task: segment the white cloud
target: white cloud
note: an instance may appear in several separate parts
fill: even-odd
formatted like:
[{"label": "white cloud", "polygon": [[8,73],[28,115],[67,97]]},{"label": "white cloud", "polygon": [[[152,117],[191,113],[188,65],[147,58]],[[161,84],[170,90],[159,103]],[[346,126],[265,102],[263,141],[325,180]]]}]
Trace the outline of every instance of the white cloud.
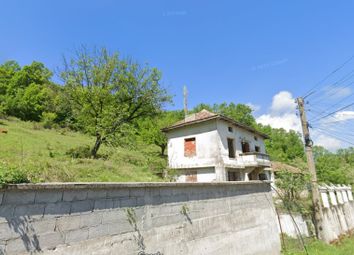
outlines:
[{"label": "white cloud", "polygon": [[315,145],[319,145],[322,146],[331,151],[335,151],[342,147],[343,147],[342,142],[336,139],[322,134],[319,134],[315,135],[314,133],[314,141]]},{"label": "white cloud", "polygon": [[294,112],[296,109],[296,105],[295,100],[290,92],[286,91],[281,91],[273,97],[271,109],[271,114],[277,114],[294,113]]},{"label": "white cloud", "polygon": [[272,114],[266,114],[262,115],[256,119],[258,123],[260,123],[264,125],[269,125],[273,127],[274,128],[283,128],[288,131],[290,130],[301,131],[301,128],[298,117],[294,114],[287,113],[280,116],[270,115]]},{"label": "white cloud", "polygon": [[275,128],[283,128],[288,131],[290,130],[301,131],[301,127],[300,122],[296,114],[296,105],[295,100],[290,92],[286,91],[281,91],[273,97],[272,104],[269,113],[261,115],[256,119],[258,123],[265,125],[269,125]]},{"label": "white cloud", "polygon": [[351,93],[352,95],[352,89],[349,87],[333,87],[327,86],[325,89],[325,94],[331,99],[339,99],[350,95]]},{"label": "white cloud", "polygon": [[339,121],[354,120],[354,111],[341,111],[339,112],[338,112],[334,115],[335,119]]},{"label": "white cloud", "polygon": [[260,110],[261,107],[260,106],[249,102],[250,103],[245,104],[248,106],[254,111],[252,112],[255,112],[259,110]]},{"label": "white cloud", "polygon": [[[274,128],[283,128],[288,131],[293,130],[302,133],[301,123],[299,118],[296,114],[296,106],[295,99],[290,92],[286,91],[282,91],[273,96],[272,103],[268,113],[262,115],[257,118],[256,117],[256,121],[264,125],[269,125]],[[315,145],[320,145],[331,151],[335,151],[343,146],[342,142],[336,139],[319,132],[315,130],[311,130],[312,137]],[[354,119],[354,112],[349,111],[347,112],[338,112],[339,116],[342,116],[342,119]]]}]

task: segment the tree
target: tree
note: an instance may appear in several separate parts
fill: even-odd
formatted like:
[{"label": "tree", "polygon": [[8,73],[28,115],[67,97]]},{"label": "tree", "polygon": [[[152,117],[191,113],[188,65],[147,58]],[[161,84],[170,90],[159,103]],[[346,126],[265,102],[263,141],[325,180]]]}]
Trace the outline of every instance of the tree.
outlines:
[{"label": "tree", "polygon": [[353,176],[353,166],[350,162],[350,158],[354,155],[350,153],[351,149],[342,149],[337,152],[339,153],[333,153],[328,151],[320,146],[314,146],[313,150],[315,157],[316,168],[319,181],[329,184],[329,183],[340,184],[350,184],[354,183]]},{"label": "tree", "polygon": [[46,107],[51,104],[50,89],[52,84],[50,80],[52,73],[45,67],[43,63],[33,61],[31,65],[25,66],[21,69],[16,62],[11,61],[6,63],[0,67],[0,85],[1,105],[2,111],[8,115],[14,116],[24,120],[29,120],[40,121],[42,112],[46,111]]},{"label": "tree", "polygon": [[206,104],[202,103],[193,108],[192,112],[198,112],[204,109],[205,109],[212,112],[221,114],[233,119],[238,122],[246,125],[251,127],[255,127],[256,123],[255,119],[252,114],[252,109],[248,106],[244,104],[237,104],[231,103],[227,104],[225,101],[224,103],[218,104],[214,104],[213,106]]},{"label": "tree", "polygon": [[67,97],[73,108],[73,113],[77,120],[86,132],[95,135],[96,140],[91,152],[92,157],[97,157],[97,153],[102,143],[114,137],[115,133],[119,132],[123,125],[129,124],[137,119],[156,115],[161,109],[164,103],[169,102],[170,98],[160,84],[161,74],[156,68],[151,68],[146,65],[142,66],[130,60],[124,60],[119,57],[118,53],[111,54],[104,48],[92,51],[82,47],[70,61],[64,60],[64,70],[60,73],[64,82]]},{"label": "tree", "polygon": [[293,173],[287,170],[283,170],[276,173],[276,185],[282,194],[283,203],[285,207],[291,210],[298,210],[298,206],[303,209],[301,204],[300,197],[300,193],[305,190],[309,182],[309,175],[304,173]]},{"label": "tree", "polygon": [[267,149],[267,152],[270,156],[272,160],[279,161],[287,163],[290,163],[294,161],[299,158],[303,160],[305,159],[304,155],[304,146],[300,137],[300,134],[292,130],[288,131],[281,128],[277,129],[270,127],[269,125],[265,126],[258,124],[258,129],[266,134],[271,138],[265,140],[265,144]]},{"label": "tree", "polygon": [[244,104],[236,104],[232,103],[226,104],[228,103],[223,103],[219,105],[214,105],[214,107],[215,111],[231,118],[238,122],[246,125],[250,127],[256,127],[256,123],[255,119],[252,114],[252,109],[248,106]]},{"label": "tree", "polygon": [[160,156],[164,156],[167,145],[167,139],[165,134],[160,130],[163,128],[173,124],[179,120],[183,119],[184,115],[184,111],[165,111],[160,113],[160,114],[153,118],[147,118],[139,122],[139,132],[140,136],[146,143],[153,144],[157,145],[161,149]]}]

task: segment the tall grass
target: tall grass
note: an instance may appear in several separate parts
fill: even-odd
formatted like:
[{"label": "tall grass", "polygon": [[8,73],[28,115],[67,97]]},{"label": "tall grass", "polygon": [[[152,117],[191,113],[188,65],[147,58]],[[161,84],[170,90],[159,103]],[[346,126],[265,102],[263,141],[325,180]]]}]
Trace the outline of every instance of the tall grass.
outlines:
[{"label": "tall grass", "polygon": [[159,148],[147,144],[138,145],[134,150],[120,147],[116,148],[105,146],[101,148],[100,152],[103,157],[99,159],[82,158],[74,157],[69,152],[74,149],[79,147],[92,146],[94,140],[92,137],[79,133],[61,129],[59,130],[42,128],[40,124],[20,121],[14,118],[7,120],[1,120],[0,124],[0,128],[8,130],[7,134],[0,133],[0,160],[11,167],[23,169],[31,182],[47,182],[62,181],[66,182],[83,181],[91,182],[95,181],[99,182],[104,181],[163,181],[156,173],[161,172],[166,165],[166,159],[158,156],[159,152]]}]

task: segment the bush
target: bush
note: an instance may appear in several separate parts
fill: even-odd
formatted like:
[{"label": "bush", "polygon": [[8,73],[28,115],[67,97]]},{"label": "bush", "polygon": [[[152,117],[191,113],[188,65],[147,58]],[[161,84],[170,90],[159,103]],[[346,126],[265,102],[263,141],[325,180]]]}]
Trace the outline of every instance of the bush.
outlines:
[{"label": "bush", "polygon": [[90,158],[91,156],[91,148],[87,145],[83,146],[79,146],[74,148],[69,149],[66,153],[66,155],[68,155],[72,157],[73,158]]},{"label": "bush", "polygon": [[55,121],[57,117],[57,115],[56,113],[48,112],[43,112],[42,114],[41,121],[44,128],[49,129],[50,129],[56,125]]},{"label": "bush", "polygon": [[6,185],[7,184],[11,184],[26,183],[30,182],[25,171],[22,170],[18,168],[9,166],[7,164],[3,163],[0,162],[0,186]]}]

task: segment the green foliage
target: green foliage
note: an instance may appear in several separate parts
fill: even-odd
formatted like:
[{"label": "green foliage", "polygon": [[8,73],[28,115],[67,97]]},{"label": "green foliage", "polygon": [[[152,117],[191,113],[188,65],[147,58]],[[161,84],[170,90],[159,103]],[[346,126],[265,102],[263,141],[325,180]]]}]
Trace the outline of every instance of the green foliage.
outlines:
[{"label": "green foliage", "polygon": [[30,181],[29,180],[26,174],[22,169],[12,166],[9,165],[3,162],[0,162],[0,187],[7,184],[14,184],[23,183],[27,183]]},{"label": "green foliage", "polygon": [[41,62],[32,62],[32,64],[21,68],[15,61],[9,61],[0,66],[0,110],[5,114],[17,117],[23,120],[39,121],[43,112],[50,108],[53,104],[52,100],[53,94],[51,90],[53,86],[50,81],[52,74]]},{"label": "green foliage", "polygon": [[283,170],[276,173],[276,185],[279,190],[280,188],[281,197],[283,201],[284,207],[292,211],[299,211],[303,213],[307,208],[304,206],[300,197],[300,193],[306,189],[310,179],[309,175],[305,174],[293,173],[287,170]]},{"label": "green foliage", "polygon": [[162,157],[165,153],[165,150],[167,146],[167,139],[165,134],[160,130],[163,128],[171,125],[180,120],[184,118],[184,114],[183,111],[165,111],[160,113],[156,116],[152,118],[146,118],[138,122],[138,130],[140,138],[145,142],[150,144],[154,144],[160,147]]},{"label": "green foliage", "polygon": [[290,163],[297,159],[305,159],[304,152],[304,146],[300,137],[300,134],[292,130],[288,131],[281,129],[276,129],[269,126],[263,126],[259,124],[258,129],[266,134],[271,138],[264,141],[267,149],[267,153],[270,155],[272,160],[281,162]]},{"label": "green foliage", "polygon": [[248,106],[244,104],[238,104],[230,103],[228,104],[224,102],[224,103],[219,104],[215,104],[211,106],[207,104],[200,104],[193,108],[192,112],[198,112],[202,110],[202,109],[206,109],[206,110],[224,115],[233,119],[238,122],[246,125],[252,127],[256,127],[256,123],[255,119],[252,114],[252,109]]},{"label": "green foliage", "polygon": [[319,146],[314,146],[314,155],[315,159],[318,178],[320,182],[338,184],[354,184],[354,148],[343,149],[338,151],[338,153],[332,153]]},{"label": "green foliage", "polygon": [[55,121],[57,117],[57,115],[56,113],[48,112],[43,112],[42,114],[41,121],[44,128],[50,129],[55,125]]},{"label": "green foliage", "polygon": [[109,141],[114,134],[119,131],[123,124],[129,124],[140,118],[156,115],[160,110],[163,104],[169,101],[169,97],[164,89],[162,89],[160,84],[161,74],[156,68],[151,68],[147,66],[142,66],[129,60],[124,60],[119,57],[118,53],[110,54],[105,48],[91,52],[84,48],[78,50],[76,56],[69,61],[65,61],[65,66],[61,76],[65,83],[65,91],[68,99],[73,108],[73,114],[80,126],[88,133],[96,136],[96,141],[91,151],[94,158],[102,143]]}]

